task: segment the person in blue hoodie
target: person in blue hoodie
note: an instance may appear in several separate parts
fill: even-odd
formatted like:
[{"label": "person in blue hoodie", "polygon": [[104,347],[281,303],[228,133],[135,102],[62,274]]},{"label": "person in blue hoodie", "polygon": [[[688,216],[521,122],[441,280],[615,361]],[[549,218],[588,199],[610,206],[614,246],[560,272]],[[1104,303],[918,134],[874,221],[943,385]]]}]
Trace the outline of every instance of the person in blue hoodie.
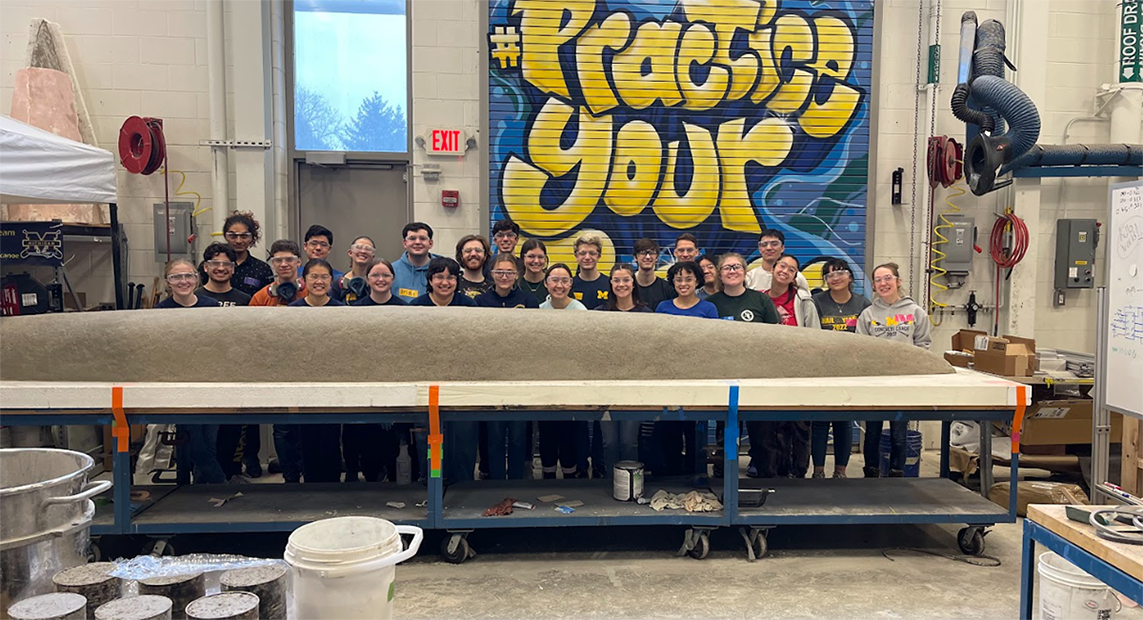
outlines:
[{"label": "person in blue hoodie", "polygon": [[412,222],[405,225],[402,232],[404,253],[394,264],[394,275],[393,292],[408,303],[425,293],[430,260],[439,257],[431,252],[433,245],[433,229],[427,224],[420,222]]},{"label": "person in blue hoodie", "polygon": [[[856,333],[900,342],[927,349],[931,347],[931,331],[928,317],[924,309],[911,298],[902,294],[898,267],[894,262],[877,266],[872,273],[875,295],[870,306],[863,310],[857,320]],[[880,473],[880,445],[883,421],[866,421],[866,431],[863,449],[865,461],[864,471],[865,477],[878,477]],[[906,455],[907,421],[890,421],[891,447],[889,469],[889,477],[903,477]]]}]

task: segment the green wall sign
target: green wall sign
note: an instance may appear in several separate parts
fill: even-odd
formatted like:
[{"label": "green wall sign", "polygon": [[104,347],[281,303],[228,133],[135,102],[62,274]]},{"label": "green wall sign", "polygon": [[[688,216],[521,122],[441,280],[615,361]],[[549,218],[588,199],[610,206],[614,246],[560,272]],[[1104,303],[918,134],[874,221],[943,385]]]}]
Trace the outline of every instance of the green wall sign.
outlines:
[{"label": "green wall sign", "polygon": [[1141,38],[1141,8],[1139,0],[1122,0],[1121,7],[1121,20],[1119,36],[1119,83],[1143,81],[1140,73],[1143,68],[1143,55],[1140,50],[1143,45]]}]

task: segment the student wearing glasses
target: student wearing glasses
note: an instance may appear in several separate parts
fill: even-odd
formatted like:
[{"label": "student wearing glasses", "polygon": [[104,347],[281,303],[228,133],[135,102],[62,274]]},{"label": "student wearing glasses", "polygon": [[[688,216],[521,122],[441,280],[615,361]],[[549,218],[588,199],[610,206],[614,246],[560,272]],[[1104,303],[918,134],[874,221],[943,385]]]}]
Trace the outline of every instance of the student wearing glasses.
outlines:
[{"label": "student wearing glasses", "polygon": [[476,303],[470,297],[457,293],[458,283],[461,272],[461,266],[455,260],[445,257],[435,257],[429,263],[426,272],[426,280],[427,292],[419,296],[408,304],[412,306],[460,306],[475,307]]},{"label": "student wearing glasses", "polygon": [[693,262],[698,258],[699,254],[698,241],[696,236],[690,233],[682,233],[676,238],[674,249],[674,255],[676,263],[683,262]]},{"label": "student wearing glasses", "polygon": [[648,306],[642,302],[640,289],[636,285],[636,271],[631,265],[624,263],[618,263],[613,266],[609,279],[610,285],[610,293],[607,303],[598,306],[593,310],[600,311],[625,312],[653,312]]},{"label": "student wearing glasses", "polygon": [[408,305],[406,301],[392,293],[392,288],[395,277],[393,266],[389,261],[383,258],[374,257],[370,263],[366,276],[370,289],[369,294],[357,300],[353,305],[362,306],[397,305],[401,306]]},{"label": "student wearing glasses", "polygon": [[[913,345],[928,350],[932,344],[929,319],[924,309],[910,297],[902,293],[898,266],[894,262],[877,266],[872,273],[875,295],[870,306],[863,310],[857,321],[856,333]],[[883,424],[881,420],[866,422],[866,434],[863,448],[865,460],[864,473],[866,477],[878,477],[880,473],[880,446]],[[906,456],[907,422],[890,421],[891,450],[888,476],[893,477],[903,477]]]},{"label": "student wearing glasses", "polygon": [[[226,476],[218,460],[217,447],[218,425],[187,425],[179,424],[177,429],[187,436],[187,449],[194,483],[222,483],[226,481]],[[158,304],[157,308],[188,308],[219,307],[219,302],[205,295],[196,295],[195,291],[199,278],[199,274],[194,264],[189,259],[177,258],[167,263],[164,269],[164,277],[172,295]]]},{"label": "student wearing glasses", "polygon": [[720,289],[719,274],[716,260],[705,254],[701,254],[696,261],[703,273],[705,282],[703,286],[696,291],[696,296],[702,299],[707,299],[712,295],[716,294]]},{"label": "student wearing glasses", "polygon": [[226,219],[223,228],[225,242],[235,251],[234,266],[231,284],[236,289],[251,296],[273,281],[274,273],[269,265],[251,255],[248,251],[262,238],[259,224],[250,212],[235,212],[231,213]]},{"label": "student wearing glasses", "polygon": [[673,265],[668,271],[668,279],[673,285],[678,297],[660,302],[655,311],[660,313],[707,318],[718,318],[718,313],[716,307],[708,301],[701,299],[697,296],[698,289],[705,285],[705,277],[700,267],[694,261],[686,261]]},{"label": "student wearing glasses", "polygon": [[[855,332],[858,318],[865,309],[871,305],[870,300],[852,292],[854,278],[850,266],[844,259],[832,258],[824,263],[822,272],[828,288],[812,296],[818,312],[822,329],[838,332]],[[811,427],[811,448],[814,478],[825,478],[825,461],[831,425],[833,430],[835,460],[832,478],[845,478],[851,451],[851,435],[852,421],[813,421]]]},{"label": "student wearing glasses", "polygon": [[491,258],[489,241],[480,235],[466,235],[459,240],[456,246],[455,258],[462,268],[462,273],[458,281],[458,293],[474,299],[479,295],[493,288],[493,281],[486,275],[486,268]]},{"label": "student wearing glasses", "polygon": [[[746,286],[754,290],[765,291],[770,289],[774,266],[780,257],[785,254],[785,236],[781,231],[774,229],[765,229],[760,234],[758,245],[763,264],[747,272]],[[797,277],[797,286],[809,292],[810,288],[803,275],[799,273]]]},{"label": "student wearing glasses", "polygon": [[635,242],[633,249],[635,262],[638,267],[636,278],[640,299],[653,311],[661,301],[672,298],[676,295],[672,286],[665,280],[659,277],[656,273],[661,248],[657,242],[649,238],[642,238]]},{"label": "student wearing glasses", "polygon": [[[553,479],[557,478],[557,464],[565,479],[587,477],[587,470],[577,470],[577,437],[587,436],[587,422],[561,421],[539,421],[539,437],[543,479]],[[573,279],[571,268],[563,263],[554,263],[547,269],[546,284],[549,294],[548,299],[539,305],[541,309],[562,310],[588,310],[583,304],[570,296]]]},{"label": "student wearing glasses", "polygon": [[[322,225],[314,224],[308,228],[304,236],[304,243],[303,248],[308,260],[318,259],[327,260],[331,252],[334,238],[332,231]],[[345,274],[333,268],[335,287]],[[302,266],[299,266],[299,277],[302,277]]]},{"label": "student wearing glasses", "polygon": [[359,236],[353,240],[347,252],[350,262],[350,270],[344,274],[334,285],[335,290],[340,291],[339,300],[348,305],[352,305],[359,299],[368,295],[370,290],[367,278],[367,274],[375,259],[375,243],[369,236]]},{"label": "student wearing glasses", "polygon": [[[604,463],[613,465],[621,460],[638,460],[640,430],[641,422],[637,420],[599,421]],[[625,312],[653,312],[640,299],[639,289],[636,285],[636,270],[628,263],[617,263],[613,267],[609,276],[611,289],[608,301],[596,307],[594,311]],[[604,467],[604,477],[610,478],[612,473],[610,467]]]},{"label": "student wearing glasses", "polygon": [[256,292],[250,302],[249,306],[285,306],[306,296],[304,284],[298,281],[301,251],[294,241],[286,239],[274,241],[270,248],[270,264],[274,271],[274,278],[272,282]]},{"label": "student wearing glasses", "polygon": [[307,262],[303,269],[303,278],[307,295],[287,305],[297,307],[345,306],[344,303],[330,296],[334,276],[332,267],[326,260],[318,258]]},{"label": "student wearing glasses", "polygon": [[522,290],[517,284],[518,279],[517,262],[516,258],[509,254],[498,254],[492,261],[491,275],[494,282],[494,288],[477,296],[475,300],[477,306],[484,307],[509,308],[538,308],[539,306],[533,295]]},{"label": "student wearing glasses", "polygon": [[520,257],[523,268],[523,273],[519,281],[520,288],[531,294],[539,305],[548,299],[546,281],[548,262],[546,247],[543,242],[535,239],[529,239],[521,246]]},{"label": "student wearing glasses", "polygon": [[208,278],[207,282],[195,292],[214,298],[223,306],[245,306],[249,304],[251,296],[233,287],[232,283],[236,261],[236,254],[230,246],[222,243],[215,242],[211,244],[204,250],[202,267]]},{"label": "student wearing glasses", "polygon": [[504,254],[515,255],[520,233],[520,226],[510,219],[505,218],[496,222],[493,226],[492,230],[493,242],[495,243],[498,254]]},{"label": "student wearing glasses", "polygon": [[572,286],[572,293],[574,298],[579,301],[589,310],[607,301],[610,289],[607,277],[598,270],[598,266],[602,253],[602,242],[599,236],[593,233],[585,233],[576,239],[574,247],[578,271],[574,278]]},{"label": "student wearing glasses", "polygon": [[404,253],[393,265],[395,270],[394,293],[409,303],[425,293],[428,267],[431,260],[438,257],[430,252],[433,247],[433,229],[429,225],[422,222],[412,222],[405,225],[402,231]]}]

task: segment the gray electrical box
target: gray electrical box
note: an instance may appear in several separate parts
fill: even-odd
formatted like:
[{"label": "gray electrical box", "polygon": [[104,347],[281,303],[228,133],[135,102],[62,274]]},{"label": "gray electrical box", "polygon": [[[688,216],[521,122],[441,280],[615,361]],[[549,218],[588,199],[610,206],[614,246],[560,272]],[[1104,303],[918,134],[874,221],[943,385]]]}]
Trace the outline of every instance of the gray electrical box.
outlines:
[{"label": "gray electrical box", "polygon": [[154,203],[154,242],[156,261],[166,262],[169,230],[169,247],[171,256],[189,256],[193,251],[193,244],[188,240],[195,232],[192,214],[195,203],[187,202],[170,202],[168,211],[167,205],[162,203]]},{"label": "gray electrical box", "polygon": [[940,261],[939,266],[946,271],[946,277],[950,288],[960,288],[971,270],[975,241],[975,226],[973,218],[959,214],[949,214],[944,216],[953,227],[949,228],[942,226],[939,231],[948,241],[934,247],[945,254],[944,258]]},{"label": "gray electrical box", "polygon": [[1056,305],[1062,305],[1062,291],[1066,289],[1089,289],[1094,287],[1094,266],[1099,237],[1099,229],[1097,221],[1093,219],[1059,219],[1057,223],[1054,287],[1056,291]]}]

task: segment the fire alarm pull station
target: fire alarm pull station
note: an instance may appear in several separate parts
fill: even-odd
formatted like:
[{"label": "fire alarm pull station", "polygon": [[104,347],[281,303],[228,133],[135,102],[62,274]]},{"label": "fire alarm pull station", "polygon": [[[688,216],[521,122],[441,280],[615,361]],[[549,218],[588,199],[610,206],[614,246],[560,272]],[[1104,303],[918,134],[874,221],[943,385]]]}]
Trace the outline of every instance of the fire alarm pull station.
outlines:
[{"label": "fire alarm pull station", "polygon": [[457,208],[459,205],[459,190],[442,190],[441,199],[441,203],[443,207],[452,208]]}]

